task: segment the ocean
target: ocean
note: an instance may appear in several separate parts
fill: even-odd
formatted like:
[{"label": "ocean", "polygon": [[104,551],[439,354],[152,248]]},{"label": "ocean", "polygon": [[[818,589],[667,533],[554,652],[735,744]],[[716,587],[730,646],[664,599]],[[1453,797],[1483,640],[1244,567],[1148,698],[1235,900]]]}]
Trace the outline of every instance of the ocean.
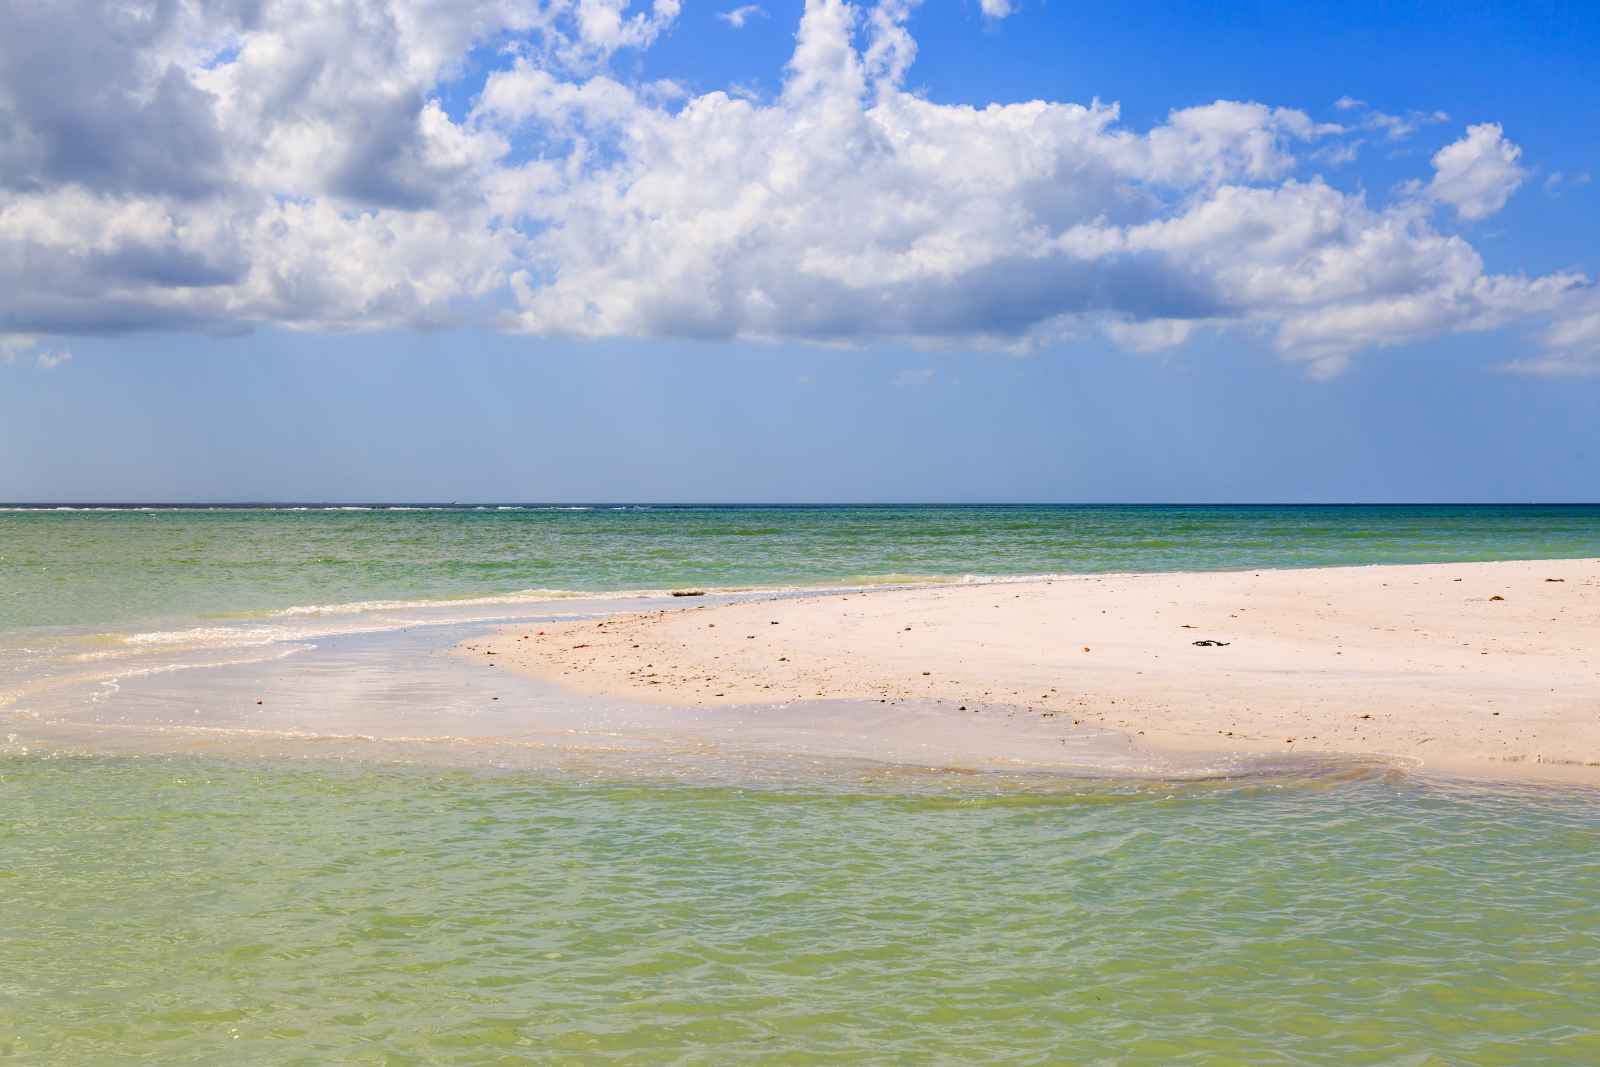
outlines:
[{"label": "ocean", "polygon": [[706,506],[622,504],[308,505],[234,507],[13,505],[0,510],[0,632],[43,627],[162,625],[286,609],[340,608],[371,601],[418,601],[496,597],[537,601],[558,594],[699,588],[801,587],[1071,573],[1232,569],[1570,557],[1600,554],[1600,505],[1460,506]]},{"label": "ocean", "polygon": [[[585,716],[615,714],[492,670],[468,675],[448,647],[493,625],[675,606],[669,590],[706,590],[702,603],[825,587],[1001,579],[1028,575],[1600,556],[1600,506],[1212,507],[692,507],[632,505],[310,506],[10,508],[0,512],[0,1059],[21,1063],[645,1063],[1586,1064],[1600,1062],[1600,798],[1593,790],[1457,783],[1356,763],[1240,765],[1204,775],[988,773],[847,756],[770,759],[732,748],[642,749],[614,732],[559,746]],[[548,714],[548,735],[506,743],[497,709],[517,706]]]}]

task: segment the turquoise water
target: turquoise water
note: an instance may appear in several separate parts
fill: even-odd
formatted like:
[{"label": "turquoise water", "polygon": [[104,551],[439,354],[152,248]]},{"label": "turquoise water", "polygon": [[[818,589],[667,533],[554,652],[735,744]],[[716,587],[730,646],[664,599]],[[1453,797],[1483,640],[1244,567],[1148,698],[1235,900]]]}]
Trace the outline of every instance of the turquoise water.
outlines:
[{"label": "turquoise water", "polygon": [[[592,706],[447,655],[450,644],[502,622],[670,606],[664,598],[568,595],[673,588],[760,588],[1069,572],[1298,566],[1600,556],[1600,507],[1232,507],[620,508],[561,509],[0,511],[0,1060],[23,1063],[627,1063],[1588,1064],[1600,1062],[1600,794],[1458,786],[1350,765],[1225,766],[1233,781],[1175,782],[936,772],[866,762],[883,752],[773,756],[703,742],[649,749],[597,747],[635,713]],[[498,739],[532,731],[581,745],[516,749]],[[785,723],[757,707],[748,723]]]},{"label": "turquoise water", "polygon": [[1190,785],[1111,783],[1007,791],[938,776],[886,786],[841,779],[779,789],[672,786],[366,767],[235,763],[189,759],[8,759],[0,772],[0,1056],[27,1063],[643,1063],[1592,1064],[1600,1061],[1600,807],[1590,794],[1483,792],[1375,776]]},{"label": "turquoise water", "polygon": [[807,585],[905,577],[1215,569],[1600,556],[1600,506],[1188,507],[651,507],[598,505],[582,509],[543,507],[416,510],[0,510],[0,631],[39,626],[110,626],[379,599],[467,597],[535,590],[612,591],[687,586],[717,587]]}]

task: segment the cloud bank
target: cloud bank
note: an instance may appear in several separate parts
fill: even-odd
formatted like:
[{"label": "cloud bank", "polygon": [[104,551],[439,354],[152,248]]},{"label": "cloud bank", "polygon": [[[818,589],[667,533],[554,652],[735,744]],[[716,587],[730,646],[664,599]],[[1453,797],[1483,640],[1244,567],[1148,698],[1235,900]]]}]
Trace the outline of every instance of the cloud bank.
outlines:
[{"label": "cloud bank", "polygon": [[[1382,201],[1334,188],[1315,170],[1366,130],[1401,138],[1437,116],[1396,119],[1341,100],[1357,123],[1320,122],[1298,110],[1228,100],[1174,111],[1150,130],[1127,129],[1115,104],[1038,101],[967,106],[933,103],[907,88],[916,0],[807,0],[778,94],[770,99],[621,79],[612,57],[649,48],[681,18],[679,0],[460,0],[359,0],[330,7],[305,0],[176,0],[148,5],[0,0],[7,33],[0,41],[0,336],[65,335],[161,328],[235,332],[263,325],[330,331],[481,321],[534,336],[753,339],[853,344],[884,340],[1029,348],[1096,333],[1138,352],[1174,346],[1205,330],[1240,331],[1329,376],[1358,351],[1553,315],[1538,360],[1588,360],[1590,282],[1579,274],[1492,274],[1466,238],[1450,229],[1497,213],[1526,178],[1519,151],[1497,124],[1478,124],[1432,157],[1430,172]],[[1002,18],[1015,5],[984,2],[980,16]],[[751,16],[753,5],[727,13],[732,26]]]}]

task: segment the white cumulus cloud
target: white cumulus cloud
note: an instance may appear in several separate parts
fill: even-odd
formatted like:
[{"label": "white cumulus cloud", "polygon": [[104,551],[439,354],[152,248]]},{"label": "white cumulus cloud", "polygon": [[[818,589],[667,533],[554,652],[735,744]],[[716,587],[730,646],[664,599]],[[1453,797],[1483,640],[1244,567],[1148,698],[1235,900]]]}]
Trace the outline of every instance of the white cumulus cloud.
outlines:
[{"label": "white cumulus cloud", "polygon": [[[1339,132],[1292,109],[1226,101],[1177,111],[1148,132],[1123,129],[1115,106],[1037,102],[979,108],[933,104],[899,87],[905,63],[879,58],[898,49],[904,8],[880,7],[869,21],[839,0],[813,0],[806,11],[784,92],[767,105],[709,92],[675,109],[645,106],[602,113],[574,98],[566,117],[612,145],[601,164],[561,174],[530,207],[543,224],[529,246],[536,268],[516,274],[514,328],[540,334],[856,340],[878,338],[1033,345],[1093,328],[1139,351],[1181,343],[1201,324],[1262,333],[1286,355],[1328,371],[1359,349],[1497,325],[1551,308],[1583,278],[1493,276],[1464,239],[1438,233],[1412,201],[1381,208],[1298,171],[1297,149]],[[853,35],[865,21],[867,44],[858,52]]]},{"label": "white cumulus cloud", "polygon": [[1439,150],[1432,159],[1435,173],[1426,190],[1433,199],[1453,206],[1463,218],[1474,220],[1489,216],[1500,210],[1526,177],[1527,171],[1518,164],[1522,149],[1505,138],[1501,127],[1493,122],[1469,126],[1465,137]]},{"label": "white cumulus cloud", "polygon": [[[1492,274],[1466,239],[1434,228],[1429,204],[1445,203],[1470,220],[1496,212],[1525,176],[1518,149],[1491,123],[1435,155],[1426,193],[1379,201],[1329,185],[1317,168],[1352,158],[1354,130],[1388,129],[1355,100],[1338,102],[1355,124],[1323,123],[1296,109],[1233,100],[1177,109],[1149,129],[1125,126],[1116,104],[1054,101],[935,103],[909,88],[917,0],[808,0],[774,97],[627,78],[614,55],[648,48],[676,25],[679,0],[351,0],[254,0],[135,8],[92,0],[13,6],[0,42],[0,340],[163,328],[233,333],[264,324],[318,330],[393,328],[473,320],[536,336],[717,338],[863,344],[882,339],[1027,348],[1094,333],[1138,352],[1183,344],[1202,329],[1258,339],[1325,376],[1362,350],[1551,316],[1566,323],[1589,282],[1580,274]],[[722,14],[734,26],[758,11],[750,4]],[[984,2],[985,15],[1010,14],[1012,4]]]}]

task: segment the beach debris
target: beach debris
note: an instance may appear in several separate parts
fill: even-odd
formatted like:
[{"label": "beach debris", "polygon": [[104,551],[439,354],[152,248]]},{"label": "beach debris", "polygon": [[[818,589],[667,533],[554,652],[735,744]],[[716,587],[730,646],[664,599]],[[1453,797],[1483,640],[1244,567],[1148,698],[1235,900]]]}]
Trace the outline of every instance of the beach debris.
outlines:
[{"label": "beach debris", "polygon": [[1232,642],[1225,642],[1213,639],[1200,639],[1191,643],[1195,646],[1202,647],[1227,647]]},{"label": "beach debris", "polygon": [[1548,577],[1544,579],[1545,582],[1556,583],[1561,583],[1566,580],[1563,578],[1558,578]]},{"label": "beach debris", "polygon": [[706,595],[704,590],[674,590],[669,594],[673,597],[698,597]]},{"label": "beach debris", "polygon": [[1082,651],[1086,653],[1091,652],[1090,646],[1082,646]]},{"label": "beach debris", "polygon": [[1196,629],[1199,627],[1189,624],[1181,624],[1179,628],[1190,629]]},{"label": "beach debris", "polygon": [[1491,602],[1496,601],[1504,601],[1505,597],[1498,595],[1492,595],[1489,599]]}]

